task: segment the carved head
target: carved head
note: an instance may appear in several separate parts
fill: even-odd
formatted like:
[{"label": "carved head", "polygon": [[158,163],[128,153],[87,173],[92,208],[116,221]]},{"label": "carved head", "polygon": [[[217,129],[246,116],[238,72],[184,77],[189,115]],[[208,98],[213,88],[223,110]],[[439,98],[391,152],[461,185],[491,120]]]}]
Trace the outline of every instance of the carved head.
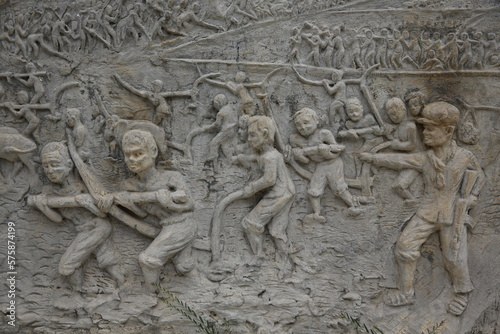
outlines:
[{"label": "carved head", "polygon": [[17,102],[22,105],[30,103],[29,102],[29,96],[27,91],[23,90],[22,90],[18,92],[17,97]]},{"label": "carved head", "polygon": [[303,108],[295,113],[294,118],[295,124],[297,129],[302,136],[307,137],[313,134],[316,130],[319,124],[319,119],[316,111],[310,108]]},{"label": "carved head", "polygon": [[407,111],[404,103],[400,98],[394,97],[395,98],[391,98],[386,101],[385,106],[386,112],[389,118],[393,123],[398,124],[402,123],[406,118]]},{"label": "carved head", "polygon": [[162,91],[163,87],[163,81],[159,80],[154,80],[152,83],[152,88],[155,93],[158,93]]},{"label": "carved head", "polygon": [[266,116],[253,116],[249,118],[248,125],[248,142],[252,148],[258,151],[262,150],[266,145],[272,145],[274,142],[274,138],[276,131],[276,129],[272,119]]},{"label": "carved head", "polygon": [[81,116],[80,110],[76,108],[68,108],[66,111],[65,115],[65,119],[68,126],[73,127],[76,125],[77,121],[79,121]]},{"label": "carved head", "polygon": [[30,62],[26,64],[26,71],[29,72],[34,72],[36,70],[36,66],[32,63]]},{"label": "carved head", "polygon": [[242,71],[240,71],[236,73],[235,77],[235,81],[239,83],[245,81],[247,77],[246,73]]},{"label": "carved head", "polygon": [[58,184],[65,182],[70,174],[73,168],[73,163],[70,157],[68,149],[64,143],[60,142],[50,142],[44,146],[41,152],[41,156],[42,164],[44,172],[51,182]]},{"label": "carved head", "polygon": [[362,117],[364,113],[363,108],[361,101],[357,98],[354,97],[352,98],[347,99],[346,104],[346,111],[347,115],[351,121],[358,122]]},{"label": "carved head", "polygon": [[417,119],[418,122],[424,125],[423,138],[425,145],[432,147],[437,147],[442,146],[451,140],[455,127],[459,120],[460,116],[459,110],[454,106],[446,102],[434,102],[425,106],[422,112],[422,118]]},{"label": "carved head", "polygon": [[130,130],[123,135],[122,144],[122,148],[124,155],[126,164],[129,170],[134,173],[139,173],[147,171],[154,167],[155,161],[158,154],[158,149],[156,143],[152,134],[148,132],[140,130]]},{"label": "carved head", "polygon": [[227,97],[223,94],[219,94],[215,96],[213,101],[213,105],[216,110],[220,110],[221,109],[226,105],[228,104],[228,102]]},{"label": "carved head", "polygon": [[409,110],[411,115],[416,116],[418,116],[422,110],[424,106],[424,95],[420,90],[416,89],[417,90],[411,90],[406,93],[404,98]]}]

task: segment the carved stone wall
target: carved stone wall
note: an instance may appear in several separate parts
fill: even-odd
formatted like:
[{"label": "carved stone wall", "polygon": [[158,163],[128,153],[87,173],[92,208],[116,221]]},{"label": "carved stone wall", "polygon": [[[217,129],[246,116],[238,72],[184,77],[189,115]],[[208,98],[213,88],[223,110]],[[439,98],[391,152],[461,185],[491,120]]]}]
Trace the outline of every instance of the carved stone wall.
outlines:
[{"label": "carved stone wall", "polygon": [[499,331],[500,271],[500,95],[500,8],[497,1],[435,0],[394,1],[324,0],[221,1],[112,0],[38,1],[0,1],[0,273],[1,333],[193,333],[197,327],[162,300],[170,292],[204,318],[236,333],[358,333],[358,329],[346,316],[386,333],[426,333],[439,324],[440,333],[494,333]]}]

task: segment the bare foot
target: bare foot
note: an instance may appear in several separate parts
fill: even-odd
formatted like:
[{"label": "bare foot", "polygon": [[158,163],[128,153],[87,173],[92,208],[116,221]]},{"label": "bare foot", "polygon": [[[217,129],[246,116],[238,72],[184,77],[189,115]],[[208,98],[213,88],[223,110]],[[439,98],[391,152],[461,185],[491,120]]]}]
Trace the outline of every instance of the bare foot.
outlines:
[{"label": "bare foot", "polygon": [[468,293],[463,294],[461,293],[457,293],[452,300],[448,305],[448,312],[456,316],[460,316],[464,311],[468,304]]}]

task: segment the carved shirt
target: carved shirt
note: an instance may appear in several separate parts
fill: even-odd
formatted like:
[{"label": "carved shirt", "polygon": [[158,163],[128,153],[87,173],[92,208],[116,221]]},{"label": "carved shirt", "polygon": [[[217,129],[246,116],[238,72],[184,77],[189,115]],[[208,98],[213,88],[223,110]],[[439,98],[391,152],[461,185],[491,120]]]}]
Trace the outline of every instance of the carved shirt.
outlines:
[{"label": "carved shirt", "polygon": [[429,222],[434,222],[449,225],[453,224],[455,203],[462,183],[465,171],[470,170],[477,172],[478,179],[477,180],[471,194],[477,196],[484,182],[484,174],[475,156],[468,150],[457,146],[454,141],[450,150],[445,158],[441,160],[442,168],[441,172],[436,166],[436,162],[433,162],[433,151],[422,152],[410,154],[379,154],[375,155],[373,160],[376,164],[390,168],[397,169],[412,168],[422,172],[424,181],[424,194],[419,208],[416,213],[420,217]]}]

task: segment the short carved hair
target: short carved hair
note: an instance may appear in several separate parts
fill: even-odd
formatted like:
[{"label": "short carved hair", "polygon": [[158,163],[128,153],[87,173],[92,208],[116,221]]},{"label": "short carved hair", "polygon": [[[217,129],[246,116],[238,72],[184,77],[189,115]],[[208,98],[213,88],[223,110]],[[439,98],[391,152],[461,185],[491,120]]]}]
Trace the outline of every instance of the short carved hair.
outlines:
[{"label": "short carved hair", "polygon": [[270,143],[274,143],[274,139],[276,131],[276,128],[274,123],[272,119],[266,116],[253,116],[249,118],[248,124],[248,128],[253,125],[257,126],[260,131],[262,131],[267,130],[268,134],[268,139]]},{"label": "short carved hair", "polygon": [[42,157],[51,153],[57,153],[64,161],[71,160],[69,152],[67,146],[62,142],[50,142],[45,145],[41,151],[41,157]]},{"label": "short carved hair", "polygon": [[122,141],[122,147],[127,145],[138,146],[144,147],[151,151],[157,150],[157,145],[155,140],[153,136],[150,132],[139,130],[134,129],[126,132],[123,136]]},{"label": "short carved hair", "polygon": [[301,109],[294,114],[293,119],[297,119],[299,117],[303,115],[308,115],[315,120],[318,120],[318,115],[316,111],[310,108],[306,107]]}]

